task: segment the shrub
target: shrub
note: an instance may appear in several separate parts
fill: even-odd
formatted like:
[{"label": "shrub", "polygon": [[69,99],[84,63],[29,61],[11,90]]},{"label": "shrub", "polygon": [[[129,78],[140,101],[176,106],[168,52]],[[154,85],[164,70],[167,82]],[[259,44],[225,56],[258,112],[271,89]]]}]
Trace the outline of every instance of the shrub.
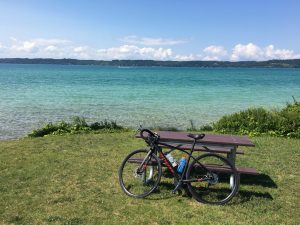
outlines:
[{"label": "shrub", "polygon": [[115,130],[120,130],[125,129],[122,126],[118,125],[117,124],[115,121],[111,121],[105,120],[104,121],[93,123],[89,126],[92,130],[110,129]]},{"label": "shrub", "polygon": [[293,104],[288,103],[286,107],[281,110],[268,110],[261,107],[257,108],[252,108],[239,112],[229,115],[223,116],[220,120],[213,124],[213,130],[217,132],[225,133],[242,134],[246,134],[251,136],[255,136],[263,134],[268,134],[276,136],[293,137],[300,138],[300,103],[295,101]]},{"label": "shrub", "polygon": [[200,126],[200,129],[198,130],[203,131],[213,131],[213,127],[211,125],[208,124]]},{"label": "shrub", "polygon": [[295,104],[287,104],[287,107],[280,111],[279,114],[280,118],[279,125],[279,131],[282,136],[300,138],[300,103],[298,102],[293,103]]},{"label": "shrub", "polygon": [[106,131],[113,132],[119,130],[126,130],[125,128],[119,125],[114,121],[110,121],[106,120],[100,122],[96,122],[89,125],[83,117],[79,117],[77,116],[72,118],[72,122],[68,123],[64,121],[59,122],[54,124],[52,123],[45,124],[42,128],[36,129],[27,135],[29,137],[42,137],[48,135],[54,135],[71,134],[82,133],[82,132],[86,133],[94,131]]},{"label": "shrub", "polygon": [[251,108],[240,112],[229,115],[223,116],[220,120],[213,124],[213,129],[216,131],[225,133],[229,132],[234,133],[242,133],[246,134],[252,132],[265,133],[269,131],[273,131],[277,130],[277,124],[276,120],[277,120],[276,116],[271,112],[263,108]]}]

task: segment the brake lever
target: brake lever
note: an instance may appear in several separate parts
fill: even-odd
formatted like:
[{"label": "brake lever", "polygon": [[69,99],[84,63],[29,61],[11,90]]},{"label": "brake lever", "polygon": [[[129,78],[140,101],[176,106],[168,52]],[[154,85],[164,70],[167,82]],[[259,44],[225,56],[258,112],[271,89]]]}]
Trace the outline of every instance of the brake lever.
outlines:
[{"label": "brake lever", "polygon": [[140,124],[138,128],[135,133],[135,137],[138,133],[140,133],[143,128],[141,124]]}]

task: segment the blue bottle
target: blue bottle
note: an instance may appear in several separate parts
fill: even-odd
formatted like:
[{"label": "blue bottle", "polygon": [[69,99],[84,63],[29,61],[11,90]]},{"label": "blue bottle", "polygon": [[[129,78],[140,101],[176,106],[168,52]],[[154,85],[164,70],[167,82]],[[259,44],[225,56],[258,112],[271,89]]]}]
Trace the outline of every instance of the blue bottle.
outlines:
[{"label": "blue bottle", "polygon": [[179,163],[179,165],[177,169],[178,174],[179,173],[182,173],[187,160],[186,161],[186,157],[182,157]]}]

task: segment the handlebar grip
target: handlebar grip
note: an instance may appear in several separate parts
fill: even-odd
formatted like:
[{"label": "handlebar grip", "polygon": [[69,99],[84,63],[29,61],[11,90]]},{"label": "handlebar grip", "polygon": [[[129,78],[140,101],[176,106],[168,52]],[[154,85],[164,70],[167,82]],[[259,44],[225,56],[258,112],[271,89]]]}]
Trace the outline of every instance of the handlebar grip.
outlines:
[{"label": "handlebar grip", "polygon": [[145,139],[147,137],[143,135],[144,132],[148,132],[147,133],[154,137],[155,135],[153,132],[148,129],[142,129],[140,132],[140,136]]},{"label": "handlebar grip", "polygon": [[199,139],[203,139],[205,136],[205,134],[203,133],[198,136],[200,136]]}]

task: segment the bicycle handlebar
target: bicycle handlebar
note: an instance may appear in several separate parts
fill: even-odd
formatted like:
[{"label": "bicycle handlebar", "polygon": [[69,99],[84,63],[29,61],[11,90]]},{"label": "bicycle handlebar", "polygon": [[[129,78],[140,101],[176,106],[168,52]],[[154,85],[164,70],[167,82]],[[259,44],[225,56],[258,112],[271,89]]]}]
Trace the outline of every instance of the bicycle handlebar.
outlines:
[{"label": "bicycle handlebar", "polygon": [[146,132],[152,136],[153,137],[157,136],[153,133],[153,132],[148,129],[142,129],[140,132],[140,136],[144,139],[147,137],[143,135],[144,133],[145,132]]}]

